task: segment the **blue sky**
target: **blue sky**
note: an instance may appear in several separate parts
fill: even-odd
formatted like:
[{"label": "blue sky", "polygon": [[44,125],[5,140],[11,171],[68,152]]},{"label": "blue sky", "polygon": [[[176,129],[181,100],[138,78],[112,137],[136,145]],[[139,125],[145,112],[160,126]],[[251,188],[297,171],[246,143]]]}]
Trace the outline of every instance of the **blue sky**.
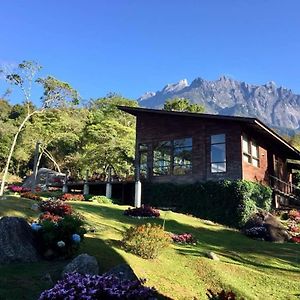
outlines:
[{"label": "blue sky", "polygon": [[0,63],[17,63],[23,60],[36,60],[44,67],[43,75],[50,74],[73,85],[84,98],[100,97],[110,92],[116,92],[131,98],[136,98],[147,91],[155,91],[162,88],[165,84],[186,78],[190,81],[197,77],[208,79],[215,79],[224,74],[236,79],[259,84],[272,80],[278,84],[289,88],[300,94],[300,0],[187,0],[183,1],[171,0],[92,0],[88,1],[30,0],[1,1],[0,12]]}]

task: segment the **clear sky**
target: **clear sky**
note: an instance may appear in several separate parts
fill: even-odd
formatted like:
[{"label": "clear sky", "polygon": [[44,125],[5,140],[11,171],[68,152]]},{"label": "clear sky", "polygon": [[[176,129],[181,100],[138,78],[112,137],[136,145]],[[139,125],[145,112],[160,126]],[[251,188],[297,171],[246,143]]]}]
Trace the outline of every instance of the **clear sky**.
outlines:
[{"label": "clear sky", "polygon": [[136,98],[145,92],[159,90],[166,84],[186,78],[190,81],[197,77],[208,79],[215,79],[224,74],[236,79],[258,84],[274,80],[277,84],[290,88],[295,92],[300,93],[300,0],[155,0],[68,0],[18,0],[10,1],[0,0],[0,64],[17,63],[23,60],[37,60],[44,68],[44,74],[50,74],[73,85],[84,98],[105,96],[109,92],[116,92],[131,98]]}]

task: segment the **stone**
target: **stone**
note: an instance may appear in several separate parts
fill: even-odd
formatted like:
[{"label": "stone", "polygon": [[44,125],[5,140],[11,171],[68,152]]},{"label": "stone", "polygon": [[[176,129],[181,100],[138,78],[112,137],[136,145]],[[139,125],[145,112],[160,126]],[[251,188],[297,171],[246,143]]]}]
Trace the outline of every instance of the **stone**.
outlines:
[{"label": "stone", "polygon": [[70,262],[64,269],[62,273],[62,277],[63,276],[67,273],[76,272],[83,274],[98,275],[99,273],[99,267],[96,258],[85,253],[86,254],[81,254],[79,255]]},{"label": "stone", "polygon": [[39,204],[37,203],[35,203],[31,205],[31,210],[35,211],[35,212],[39,211]]},{"label": "stone", "polygon": [[244,226],[242,230],[244,233],[250,237],[262,239],[266,241],[283,243],[281,242],[289,241],[290,237],[286,229],[280,222],[277,218],[268,212],[263,210],[259,210],[259,211],[253,214],[249,219]]},{"label": "stone", "polygon": [[33,232],[30,226],[25,219],[17,217],[2,217],[0,220],[0,264],[18,263],[35,262],[39,261],[40,257],[36,248],[36,243]]},{"label": "stone", "polygon": [[122,282],[127,280],[132,281],[134,281],[139,280],[132,269],[128,264],[120,264],[110,270],[104,274],[102,275],[105,276],[112,276],[116,277]]},{"label": "stone", "polygon": [[213,252],[207,252],[206,254],[208,258],[213,259],[211,260],[219,261],[220,260],[218,256]]},{"label": "stone", "polygon": [[49,285],[53,285],[53,281],[51,276],[50,273],[48,273],[44,274],[41,278],[41,281],[43,281],[49,284]]}]

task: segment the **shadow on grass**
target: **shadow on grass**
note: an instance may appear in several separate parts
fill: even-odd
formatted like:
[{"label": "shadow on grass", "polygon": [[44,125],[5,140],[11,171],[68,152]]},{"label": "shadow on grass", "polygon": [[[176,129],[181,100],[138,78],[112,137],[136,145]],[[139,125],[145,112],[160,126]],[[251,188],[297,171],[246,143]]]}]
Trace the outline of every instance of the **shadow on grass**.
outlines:
[{"label": "shadow on grass", "polygon": [[[165,225],[166,232],[181,233],[188,232],[193,234],[199,242],[194,246],[176,246],[175,248],[178,253],[182,255],[195,256],[205,256],[206,251],[213,251],[218,254],[231,260],[238,264],[246,264],[262,270],[268,269],[273,270],[295,272],[299,273],[300,261],[300,256],[299,254],[300,246],[295,244],[289,243],[280,244],[261,241],[253,240],[241,234],[240,232],[222,227],[211,225],[200,225],[193,226],[185,224],[173,219],[167,219]],[[154,223],[162,225],[163,221],[161,218],[157,219],[143,219],[131,218],[123,215],[123,211],[120,207],[108,206],[93,206],[85,207],[82,205],[81,209],[89,211],[102,216],[106,219],[119,222],[123,225],[124,229],[130,225],[134,225],[146,223]],[[272,259],[276,259],[276,263],[272,263]],[[285,266],[294,267],[292,269]]]}]

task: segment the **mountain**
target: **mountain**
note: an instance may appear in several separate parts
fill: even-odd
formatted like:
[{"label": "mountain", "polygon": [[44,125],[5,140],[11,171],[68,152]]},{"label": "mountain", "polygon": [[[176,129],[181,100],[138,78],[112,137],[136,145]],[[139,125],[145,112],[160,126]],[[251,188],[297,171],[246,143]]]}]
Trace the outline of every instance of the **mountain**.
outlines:
[{"label": "mountain", "polygon": [[152,108],[162,108],[166,99],[178,97],[188,98],[192,103],[196,103],[204,105],[206,113],[226,115],[244,116],[255,117],[283,133],[293,134],[292,133],[300,130],[300,95],[295,94],[289,89],[279,87],[272,81],[262,85],[255,85],[235,80],[225,76],[221,76],[220,78],[214,81],[210,81],[199,78],[195,79],[190,85],[186,79],[173,84],[168,84],[160,91],[146,93],[138,99],[140,106]]}]

